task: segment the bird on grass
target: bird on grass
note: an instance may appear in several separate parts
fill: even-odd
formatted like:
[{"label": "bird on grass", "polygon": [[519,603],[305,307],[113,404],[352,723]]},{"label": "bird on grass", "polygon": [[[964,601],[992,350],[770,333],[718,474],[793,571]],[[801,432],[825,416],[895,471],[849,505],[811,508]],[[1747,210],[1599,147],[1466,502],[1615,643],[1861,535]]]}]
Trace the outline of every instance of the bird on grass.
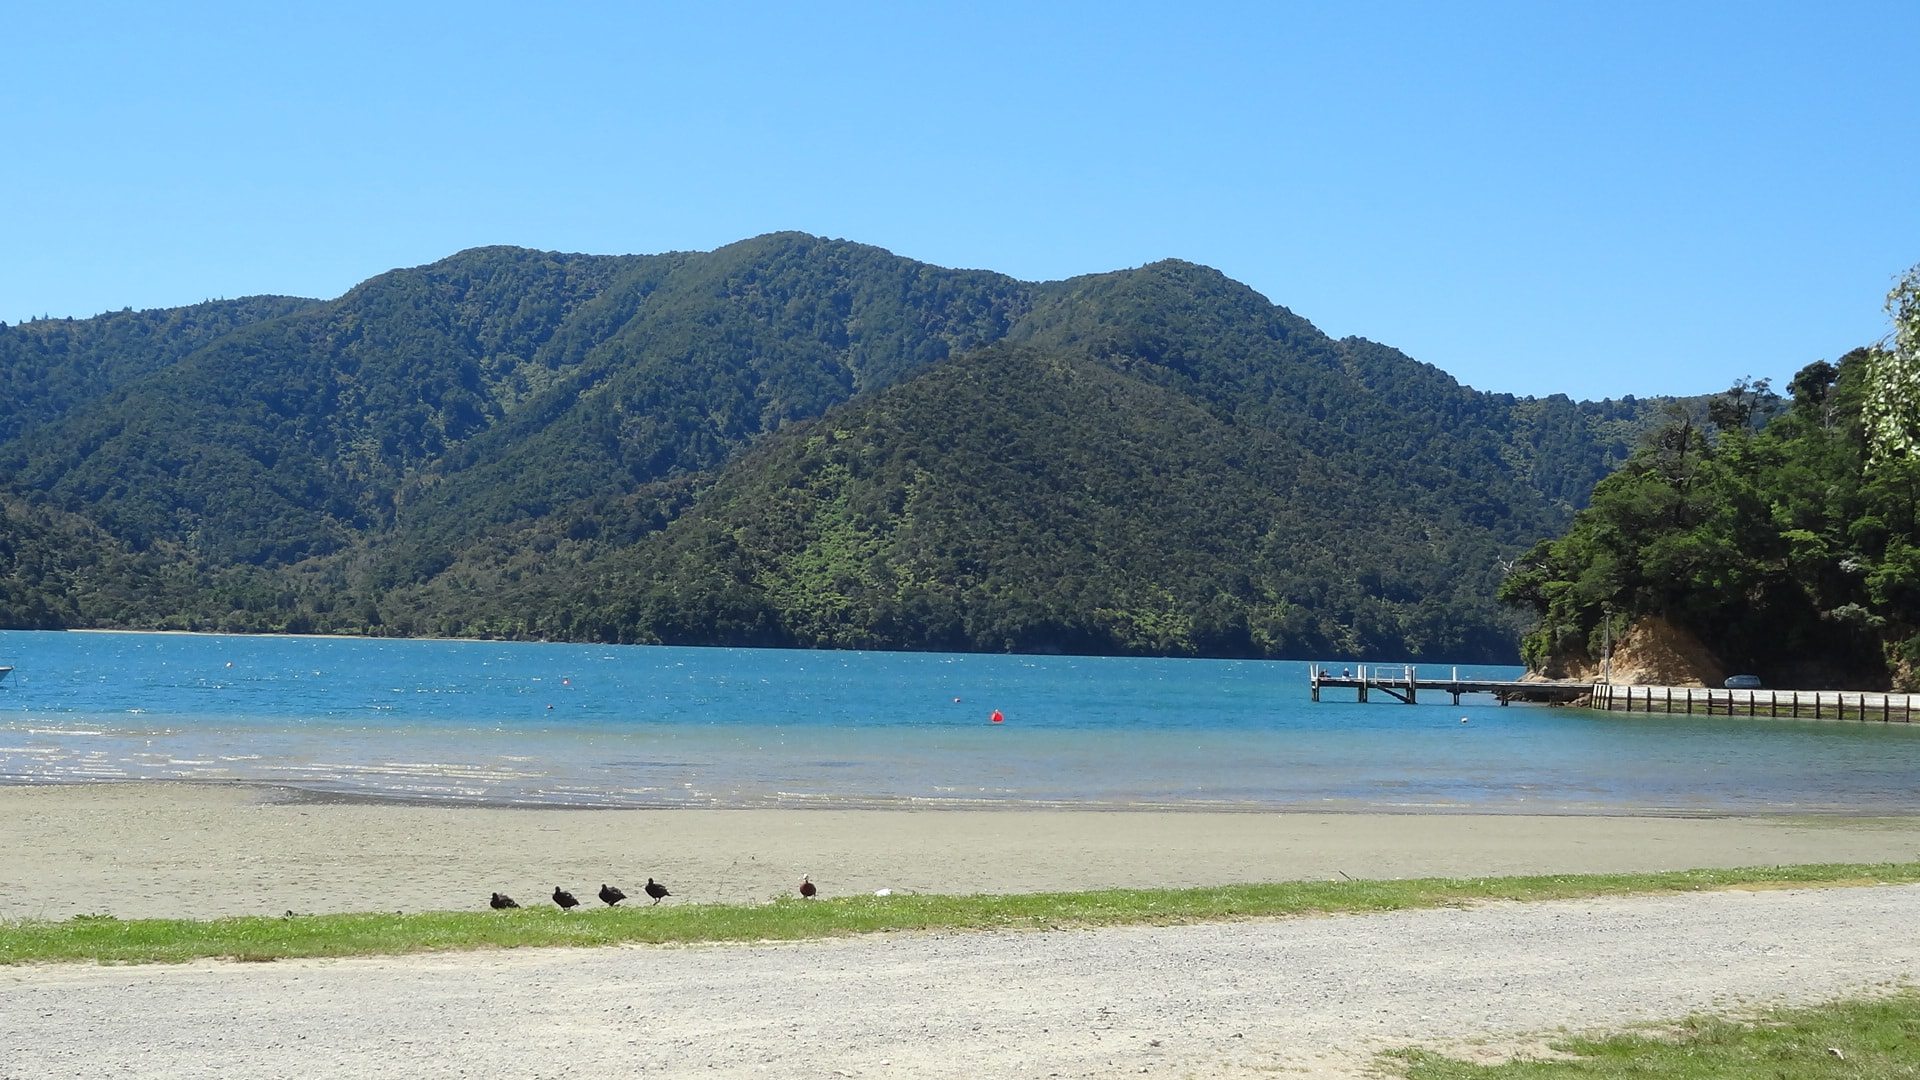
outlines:
[{"label": "bird on grass", "polygon": [[489,903],[492,910],[505,910],[519,907],[518,903],[509,896],[498,892],[492,892]]},{"label": "bird on grass", "polygon": [[817,887],[810,881],[810,877],[803,877],[803,881],[799,887],[799,892],[802,897],[806,899],[811,899],[815,897],[817,893]]},{"label": "bird on grass", "polygon": [[618,888],[607,885],[603,883],[598,892],[598,897],[609,906],[613,906],[626,899],[624,892]]},{"label": "bird on grass", "polygon": [[579,901],[571,893],[556,886],[552,895],[553,901],[563,910],[568,910],[578,906]]},{"label": "bird on grass", "polygon": [[644,890],[647,895],[652,898],[656,905],[663,899],[672,894],[663,886],[649,878]]}]

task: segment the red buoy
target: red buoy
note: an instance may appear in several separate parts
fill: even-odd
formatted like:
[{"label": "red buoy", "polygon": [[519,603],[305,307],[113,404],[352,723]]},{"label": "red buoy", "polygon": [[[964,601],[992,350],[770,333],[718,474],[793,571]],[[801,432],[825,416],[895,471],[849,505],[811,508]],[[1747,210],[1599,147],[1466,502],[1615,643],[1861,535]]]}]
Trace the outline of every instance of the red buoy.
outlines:
[{"label": "red buoy", "polygon": [[994,724],[999,724],[1003,723],[1005,718],[1002,712],[996,709],[990,714],[990,722]]}]

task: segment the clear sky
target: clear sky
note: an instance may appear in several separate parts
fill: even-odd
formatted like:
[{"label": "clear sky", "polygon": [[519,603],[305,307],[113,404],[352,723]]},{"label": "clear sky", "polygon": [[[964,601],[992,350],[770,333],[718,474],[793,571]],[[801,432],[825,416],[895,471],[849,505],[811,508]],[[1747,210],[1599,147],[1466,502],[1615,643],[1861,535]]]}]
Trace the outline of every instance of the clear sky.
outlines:
[{"label": "clear sky", "polygon": [[373,274],[489,243],[608,254],[706,248],[789,228],[879,245],[913,258],[1045,280],[1177,257],[1216,266],[1334,334],[1373,337],[1486,390],[1583,397],[1712,392],[1747,374],[1776,379],[1884,334],[1883,294],[1920,251],[1920,3],[1621,2],[1407,3],[528,4],[524,3],[14,4],[0,20],[0,321],[266,293],[332,297]]}]

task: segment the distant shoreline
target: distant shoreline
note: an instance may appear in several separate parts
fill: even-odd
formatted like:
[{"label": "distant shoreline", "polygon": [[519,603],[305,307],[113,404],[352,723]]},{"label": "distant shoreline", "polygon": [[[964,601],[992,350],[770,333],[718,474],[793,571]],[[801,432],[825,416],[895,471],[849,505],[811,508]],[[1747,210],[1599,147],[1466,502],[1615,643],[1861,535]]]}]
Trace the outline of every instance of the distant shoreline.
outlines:
[{"label": "distant shoreline", "polygon": [[1524,666],[1518,658],[1501,662],[1441,659],[1425,660],[1330,660],[1322,656],[1259,657],[1122,653],[1078,653],[1051,651],[1014,652],[913,649],[850,649],[771,645],[715,645],[651,643],[504,637],[451,637],[424,635],[382,635],[339,633],[100,628],[14,629],[0,632],[29,633],[295,639],[382,642],[406,642],[469,643],[629,648],[674,648],[728,650],[748,649],[811,654],[874,653],[922,655],[1073,657],[1093,659],[1146,659],[1263,663],[1357,663],[1399,665],[1517,668]]},{"label": "distant shoreline", "polygon": [[1902,820],[1911,817],[1920,829],[1920,812],[1903,808],[1787,805],[1778,807],[1700,808],[1661,806],[1515,806],[1508,804],[1430,803],[1393,805],[1364,800],[1275,803],[1209,801],[1140,801],[844,796],[769,798],[731,804],[668,802],[601,802],[449,796],[396,791],[332,789],[284,781],[241,778],[63,776],[44,780],[0,776],[0,807],[6,792],[19,790],[153,787],[243,791],[265,804],[380,807],[404,811],[448,810],[625,814],[723,813],[808,814],[854,813],[936,815],[1066,815],[1271,816],[1511,819],[1731,820],[1832,822]]},{"label": "distant shoreline", "polygon": [[121,629],[89,627],[25,632],[67,633],[76,634],[205,637],[251,637],[326,640],[377,641],[419,641],[452,643],[573,644],[594,644],[607,645],[612,643],[553,642],[537,639],[439,637],[419,635],[395,635],[387,636],[339,633],[236,631]]}]

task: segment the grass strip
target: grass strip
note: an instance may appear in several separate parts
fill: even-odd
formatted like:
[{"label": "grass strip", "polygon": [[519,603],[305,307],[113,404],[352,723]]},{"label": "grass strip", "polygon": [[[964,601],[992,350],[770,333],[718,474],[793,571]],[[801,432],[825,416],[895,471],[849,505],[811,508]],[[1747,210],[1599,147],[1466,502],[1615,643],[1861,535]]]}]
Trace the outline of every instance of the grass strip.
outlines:
[{"label": "grass strip", "polygon": [[1920,993],[1909,990],[1883,998],[1852,999],[1811,1007],[1770,1009],[1748,1021],[1700,1016],[1683,1022],[1676,1030],[1660,1034],[1619,1034],[1595,1038],[1569,1038],[1549,1045],[1566,1059],[1519,1060],[1493,1065],[1478,1065],[1415,1049],[1385,1055],[1384,1066],[1401,1070],[1409,1080],[1597,1080],[1657,1077],[1667,1080],[1741,1080],[1780,1077],[1808,1080],[1829,1077],[1856,1080],[1915,1080],[1920,1077]]},{"label": "grass strip", "polygon": [[398,954],[495,948],[786,941],[889,931],[1051,929],[1137,924],[1157,925],[1296,915],[1375,912],[1469,904],[1761,887],[1854,885],[1920,882],[1920,862],[1910,863],[1836,864],[1624,874],[1276,883],[1197,888],[988,895],[927,895],[859,896],[810,901],[790,897],[759,904],[698,904],[563,912],[543,907],[504,911],[327,914],[306,916],[122,920],[106,916],[78,916],[67,921],[0,921],[0,964],[51,962],[167,963],[209,958],[244,960]]}]

